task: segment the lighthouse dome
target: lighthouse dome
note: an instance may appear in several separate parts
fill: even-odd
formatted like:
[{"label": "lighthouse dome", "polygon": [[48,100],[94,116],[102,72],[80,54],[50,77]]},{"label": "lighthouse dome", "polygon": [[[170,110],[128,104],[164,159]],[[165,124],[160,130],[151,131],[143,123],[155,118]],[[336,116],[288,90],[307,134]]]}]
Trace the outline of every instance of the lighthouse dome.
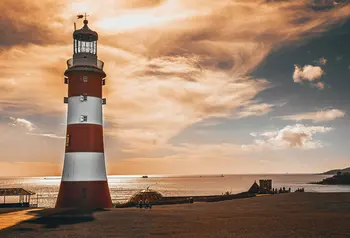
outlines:
[{"label": "lighthouse dome", "polygon": [[88,20],[84,20],[84,26],[80,29],[74,31],[73,36],[74,39],[82,41],[86,41],[90,42],[99,40],[98,39],[98,35],[97,32],[91,30],[88,26]]},{"label": "lighthouse dome", "polygon": [[98,36],[97,32],[91,30],[88,26],[88,20],[84,19],[84,25],[81,29],[75,30],[73,34],[74,42],[74,55],[79,55],[84,54],[86,57],[86,54],[92,56],[97,54],[97,44]]}]

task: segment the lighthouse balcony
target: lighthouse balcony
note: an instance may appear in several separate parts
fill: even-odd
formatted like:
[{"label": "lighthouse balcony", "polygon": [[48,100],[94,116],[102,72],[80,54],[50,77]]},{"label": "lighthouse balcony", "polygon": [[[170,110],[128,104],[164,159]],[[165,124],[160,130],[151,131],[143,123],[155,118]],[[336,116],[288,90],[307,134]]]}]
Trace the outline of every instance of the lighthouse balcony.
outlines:
[{"label": "lighthouse balcony", "polygon": [[68,69],[69,69],[76,66],[90,66],[95,67],[101,70],[103,70],[104,64],[104,62],[95,58],[91,58],[87,57],[88,58],[72,58],[67,61],[67,65]]}]

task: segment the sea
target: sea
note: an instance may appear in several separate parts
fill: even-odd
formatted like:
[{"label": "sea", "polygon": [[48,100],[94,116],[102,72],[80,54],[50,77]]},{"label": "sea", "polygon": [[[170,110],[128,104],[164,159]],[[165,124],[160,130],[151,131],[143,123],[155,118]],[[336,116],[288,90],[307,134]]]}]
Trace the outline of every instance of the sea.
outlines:
[{"label": "sea", "polygon": [[[159,192],[165,196],[186,196],[209,195],[219,195],[228,191],[234,194],[247,191],[254,182],[260,179],[272,179],[273,187],[278,189],[282,187],[289,188],[293,191],[299,188],[304,188],[306,192],[316,192],[320,193],[331,192],[350,192],[350,186],[344,185],[326,185],[310,184],[310,182],[316,182],[330,176],[328,175],[304,174],[272,174],[268,175],[203,175],[183,176],[149,175],[147,179],[139,175],[108,176],[108,181],[113,203],[119,203],[126,202],[134,194],[147,188],[148,187]],[[61,177],[52,177],[0,177],[0,188],[23,188],[36,193],[31,199],[31,203],[36,203],[41,207],[54,207],[58,193]],[[5,198],[8,199],[19,199],[17,198]]]}]

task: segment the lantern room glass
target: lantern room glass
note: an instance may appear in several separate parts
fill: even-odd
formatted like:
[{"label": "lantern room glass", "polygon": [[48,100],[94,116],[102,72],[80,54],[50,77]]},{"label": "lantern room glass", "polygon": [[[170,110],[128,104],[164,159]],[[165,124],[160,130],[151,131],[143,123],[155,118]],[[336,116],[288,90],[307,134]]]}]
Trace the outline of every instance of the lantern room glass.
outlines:
[{"label": "lantern room glass", "polygon": [[95,41],[90,42],[84,41],[80,41],[75,39],[74,42],[74,52],[75,54],[80,53],[87,53],[96,54],[97,50],[97,42]]}]

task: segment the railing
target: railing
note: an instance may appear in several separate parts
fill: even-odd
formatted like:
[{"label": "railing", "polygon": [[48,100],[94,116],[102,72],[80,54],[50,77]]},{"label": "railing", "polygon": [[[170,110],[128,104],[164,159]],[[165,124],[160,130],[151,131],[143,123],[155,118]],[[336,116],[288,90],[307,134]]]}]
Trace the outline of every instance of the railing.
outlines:
[{"label": "railing", "polygon": [[96,59],[80,58],[75,58],[77,59],[72,58],[68,60],[67,61],[67,65],[68,69],[74,66],[90,66],[97,67],[99,69],[103,70],[104,64],[104,62],[100,60]]}]

